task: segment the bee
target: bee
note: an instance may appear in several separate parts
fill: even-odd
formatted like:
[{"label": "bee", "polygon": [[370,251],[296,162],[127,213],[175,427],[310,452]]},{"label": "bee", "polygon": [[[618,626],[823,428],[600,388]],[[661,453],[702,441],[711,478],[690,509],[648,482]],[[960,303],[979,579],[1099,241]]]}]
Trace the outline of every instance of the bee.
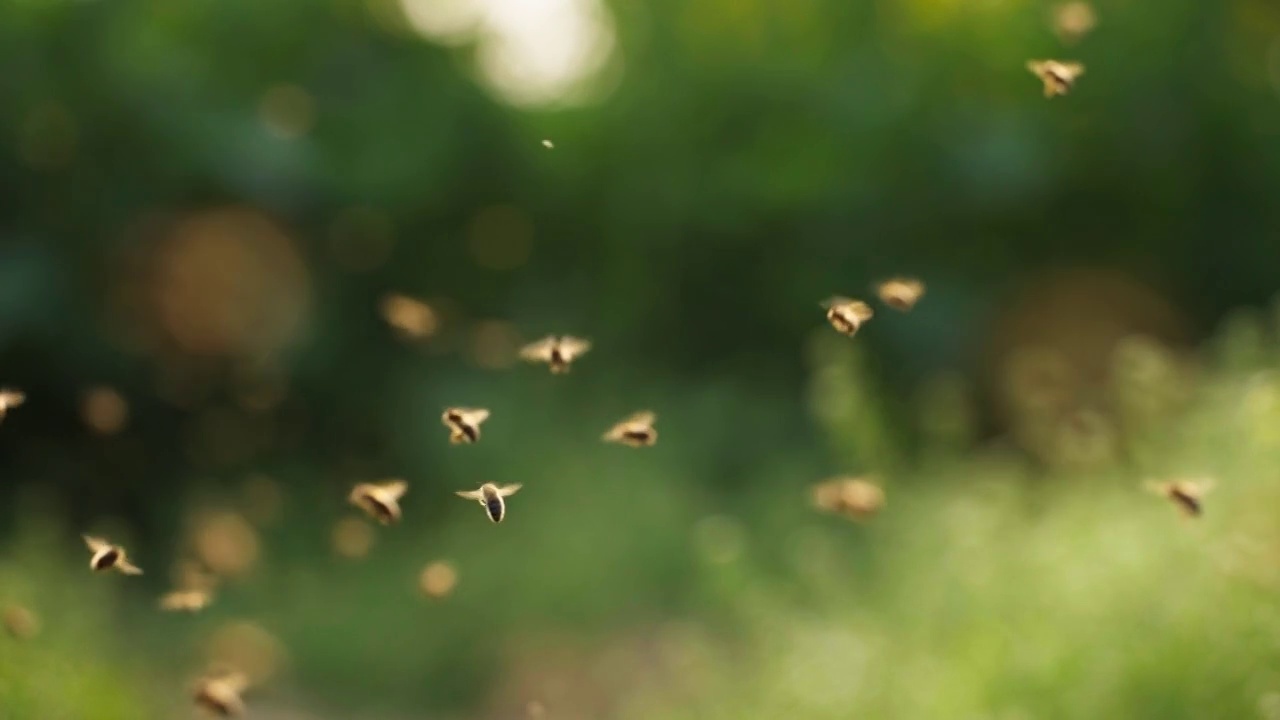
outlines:
[{"label": "bee", "polygon": [[349,495],[348,502],[359,508],[383,525],[389,525],[400,521],[401,515],[399,500],[407,490],[407,482],[400,480],[393,480],[380,483],[360,483],[354,486]]},{"label": "bee", "polygon": [[113,569],[127,575],[140,575],[144,572],[128,560],[125,549],[118,545],[114,545],[100,538],[87,535],[82,535],[83,539],[92,554],[89,566],[93,571],[98,572]]},{"label": "bee", "polygon": [[451,407],[446,409],[442,416],[443,424],[450,429],[450,443],[455,444],[469,444],[477,442],[480,438],[480,425],[491,415],[488,409],[474,408]]},{"label": "bee", "polygon": [[169,592],[160,598],[158,604],[162,610],[175,611],[196,612],[205,608],[212,602],[212,592],[206,589],[180,589]]},{"label": "bee", "polygon": [[1199,480],[1176,480],[1164,482],[1148,480],[1143,484],[1149,491],[1163,496],[1172,501],[1181,512],[1188,518],[1197,518],[1203,514],[1203,498],[1214,486],[1213,480],[1207,478]]},{"label": "bee", "polygon": [[1043,83],[1045,97],[1050,98],[1060,95],[1066,95],[1073,87],[1077,78],[1085,73],[1085,69],[1082,64],[1074,62],[1063,62],[1055,60],[1031,60],[1026,63],[1027,69],[1041,79]]},{"label": "bee", "polygon": [[500,487],[491,483],[485,483],[476,490],[470,491],[455,491],[458,496],[466,499],[477,500],[485,509],[490,520],[495,523],[502,522],[505,516],[505,505],[504,498],[514,494],[521,489],[522,484],[513,484]]},{"label": "bee", "polygon": [[560,336],[550,335],[520,349],[519,354],[521,358],[529,362],[547,362],[553,374],[561,374],[569,372],[572,361],[590,350],[593,345],[590,341],[570,336]]},{"label": "bee", "polygon": [[249,679],[244,673],[232,670],[219,670],[208,674],[196,682],[192,697],[196,705],[220,717],[238,717],[244,714],[245,704],[241,696],[249,688]]},{"label": "bee", "polygon": [[641,411],[635,413],[616,424],[602,436],[603,441],[618,443],[637,448],[655,445],[658,434],[653,425],[656,419],[655,413],[648,411]]},{"label": "bee", "polygon": [[865,478],[837,478],[817,484],[812,490],[812,499],[815,507],[825,512],[842,515],[854,519],[864,519],[877,513],[885,504],[884,491],[878,486]]},{"label": "bee", "polygon": [[9,410],[17,407],[21,405],[25,402],[25,393],[10,388],[0,389],[0,420],[3,420]]},{"label": "bee", "polygon": [[835,296],[821,303],[822,307],[827,308],[826,316],[831,325],[840,333],[850,337],[854,336],[863,324],[872,318],[874,313],[870,306],[865,302],[840,296]]},{"label": "bee", "polygon": [[40,630],[39,618],[31,611],[21,605],[13,605],[6,608],[3,615],[3,621],[6,629],[11,636],[18,640],[27,640],[36,636]]},{"label": "bee", "polygon": [[878,296],[883,303],[896,310],[904,312],[910,311],[923,296],[925,292],[924,283],[917,279],[911,278],[895,278],[879,283],[876,289]]}]

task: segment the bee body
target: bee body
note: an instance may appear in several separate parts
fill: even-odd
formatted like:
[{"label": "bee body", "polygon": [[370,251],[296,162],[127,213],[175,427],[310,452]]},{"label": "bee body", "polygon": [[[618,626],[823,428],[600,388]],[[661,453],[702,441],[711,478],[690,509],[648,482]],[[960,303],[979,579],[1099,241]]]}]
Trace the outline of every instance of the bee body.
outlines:
[{"label": "bee body", "polygon": [[480,426],[488,417],[490,413],[487,409],[473,408],[447,408],[442,417],[443,424],[450,429],[450,443],[455,444],[475,444],[481,437]]},{"label": "bee body", "polygon": [[519,355],[526,361],[547,363],[552,374],[564,374],[569,372],[572,362],[578,357],[590,350],[591,346],[590,341],[570,336],[549,335],[520,349]]},{"label": "bee body", "polygon": [[830,325],[838,332],[849,337],[853,337],[864,323],[874,317],[874,312],[866,302],[838,296],[829,299],[822,304],[826,309],[826,317]]},{"label": "bee body", "polygon": [[456,491],[456,495],[463,498],[477,501],[484,507],[487,517],[494,523],[501,523],[505,517],[505,502],[504,498],[513,494],[521,488],[522,484],[513,484],[500,487],[491,483],[485,483],[475,490],[467,491]]},{"label": "bee body", "polygon": [[402,514],[399,504],[399,500],[407,490],[407,483],[401,480],[395,480],[382,483],[360,483],[353,488],[348,498],[348,502],[362,510],[382,525],[389,525],[399,522]]},{"label": "bee body", "polygon": [[505,515],[505,504],[500,496],[494,495],[485,501],[486,510],[491,521],[497,523],[502,521]]},{"label": "bee body", "polygon": [[85,535],[81,537],[92,554],[88,565],[92,571],[99,572],[110,570],[114,570],[127,575],[141,575],[143,571],[130,562],[123,547],[111,543],[101,538]]},{"label": "bee body", "polygon": [[602,436],[605,441],[626,445],[634,448],[647,447],[655,444],[659,433],[653,426],[656,419],[656,414],[647,410],[635,413],[619,422]]},{"label": "bee body", "polygon": [[1073,87],[1077,78],[1085,72],[1084,66],[1078,63],[1053,60],[1046,60],[1040,61],[1032,60],[1027,63],[1026,68],[1042,80],[1045,98],[1049,98],[1068,94]]}]

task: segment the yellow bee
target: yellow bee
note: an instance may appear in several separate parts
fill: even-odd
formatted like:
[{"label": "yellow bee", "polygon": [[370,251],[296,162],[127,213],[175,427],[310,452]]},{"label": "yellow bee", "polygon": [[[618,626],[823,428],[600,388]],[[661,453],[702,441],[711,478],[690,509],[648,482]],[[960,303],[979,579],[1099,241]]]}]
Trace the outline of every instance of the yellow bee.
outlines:
[{"label": "yellow bee", "polygon": [[175,611],[196,612],[208,606],[212,601],[212,593],[205,589],[178,589],[161,596],[158,603],[160,608],[167,611]]},{"label": "yellow bee", "polygon": [[128,560],[125,549],[118,545],[114,545],[100,538],[87,535],[82,535],[83,539],[92,554],[89,566],[93,571],[98,572],[113,569],[127,575],[140,575],[144,572]]},{"label": "yellow bee", "polygon": [[830,324],[840,333],[850,337],[854,336],[863,324],[872,318],[874,313],[870,306],[865,302],[840,296],[835,296],[821,303],[822,307],[826,308],[826,317]]},{"label": "yellow bee", "polygon": [[0,390],[0,420],[3,420],[9,410],[17,407],[21,405],[25,402],[25,393],[12,389],[6,388]]},{"label": "yellow bee", "polygon": [[1044,88],[1044,94],[1046,98],[1067,94],[1073,87],[1077,78],[1084,74],[1085,69],[1082,64],[1074,62],[1063,62],[1055,60],[1031,60],[1026,63],[1027,69],[1042,80]]},{"label": "yellow bee", "polygon": [[584,354],[591,349],[592,343],[587,340],[570,336],[560,336],[550,335],[542,339],[527,345],[520,349],[519,354],[521,358],[529,362],[544,362],[548,364],[552,373],[557,374],[567,373],[574,359]]},{"label": "yellow bee", "polygon": [[207,675],[198,680],[193,691],[193,700],[197,706],[220,717],[238,717],[244,714],[245,704],[241,696],[249,687],[249,679],[244,673],[232,670],[218,670]]},{"label": "yellow bee", "polygon": [[877,513],[886,504],[883,490],[871,481],[863,478],[837,478],[817,484],[812,491],[813,504],[820,510],[830,513],[843,515],[852,519],[864,519]]},{"label": "yellow bee", "polygon": [[924,283],[917,279],[911,278],[894,278],[880,283],[876,289],[879,297],[883,303],[896,310],[904,312],[910,311],[925,293]]},{"label": "yellow bee", "polygon": [[474,408],[451,407],[446,409],[442,416],[443,424],[450,429],[450,442],[454,444],[468,444],[477,442],[480,438],[480,425],[491,415],[488,409]]},{"label": "yellow bee", "polygon": [[362,510],[383,525],[389,525],[400,521],[401,515],[399,500],[407,490],[407,482],[400,480],[393,480],[380,483],[360,483],[354,486],[348,498],[349,502]]},{"label": "yellow bee", "polygon": [[1212,479],[1205,478],[1200,480],[1176,480],[1164,482],[1149,480],[1143,484],[1149,491],[1165,497],[1174,503],[1179,510],[1188,518],[1195,518],[1203,515],[1203,498],[1215,486]]},{"label": "yellow bee", "polygon": [[470,491],[455,491],[458,496],[466,499],[477,500],[485,509],[490,520],[495,523],[502,522],[505,516],[505,505],[504,498],[514,494],[521,489],[522,484],[513,484],[500,487],[491,483],[485,483],[476,490]]},{"label": "yellow bee", "polygon": [[658,434],[653,425],[656,419],[655,413],[648,411],[641,411],[635,413],[619,422],[603,435],[602,439],[608,442],[618,443],[637,448],[655,445]]}]

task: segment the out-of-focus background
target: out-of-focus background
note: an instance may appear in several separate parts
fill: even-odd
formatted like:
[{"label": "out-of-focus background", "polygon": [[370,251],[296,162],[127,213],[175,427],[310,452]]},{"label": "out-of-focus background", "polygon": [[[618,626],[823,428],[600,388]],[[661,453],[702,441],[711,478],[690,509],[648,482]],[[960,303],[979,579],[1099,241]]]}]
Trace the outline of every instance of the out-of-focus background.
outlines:
[{"label": "out-of-focus background", "polygon": [[[1280,718],[1280,305],[1280,7],[1268,0],[1048,3],[1007,0],[371,0],[139,3],[116,0],[10,0],[0,11],[0,383],[27,393],[0,425],[0,716],[6,720],[147,720],[191,715],[190,683],[212,664],[234,664],[252,677],[248,716],[265,720],[751,720],[1123,718]],[[817,511],[813,485],[846,474],[877,483],[888,502],[858,520]],[[517,347],[551,332],[588,336],[596,346],[564,376],[517,360]],[[345,502],[354,482],[405,478],[402,524],[378,527]],[[156,604],[193,560],[220,578],[212,605],[198,614],[164,613]],[[877,315],[851,340],[828,327],[818,302],[835,293],[872,300]],[[81,532],[123,543],[145,575],[91,574]],[[645,407],[658,412],[656,447],[633,449],[600,442],[612,422]],[[1201,519],[1186,519],[1144,480],[1212,478]],[[500,526],[452,492],[487,481],[524,484]],[[451,446],[439,417],[446,404],[491,408],[479,445]],[[1027,59],[1079,60],[1088,68],[1068,96],[1046,99]],[[876,303],[871,284],[897,274],[923,278],[928,292],[909,314]]]}]

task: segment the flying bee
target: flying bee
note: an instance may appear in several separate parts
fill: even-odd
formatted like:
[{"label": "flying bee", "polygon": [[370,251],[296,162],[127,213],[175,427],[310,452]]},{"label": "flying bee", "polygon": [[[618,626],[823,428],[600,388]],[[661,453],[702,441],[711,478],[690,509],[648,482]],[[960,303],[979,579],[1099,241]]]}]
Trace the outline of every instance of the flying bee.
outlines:
[{"label": "flying bee", "polygon": [[547,362],[553,374],[563,374],[569,372],[572,361],[591,349],[592,343],[587,340],[570,336],[560,336],[550,335],[520,349],[519,354],[521,358],[529,362]]},{"label": "flying bee", "polygon": [[658,432],[653,426],[656,419],[655,413],[648,411],[641,411],[635,413],[616,424],[602,436],[603,441],[618,443],[636,448],[652,446],[656,443]]},{"label": "flying bee", "polygon": [[220,670],[208,674],[197,681],[192,696],[196,705],[220,717],[238,717],[244,714],[245,704],[241,696],[249,688],[249,679],[244,673],[232,670]]},{"label": "flying bee", "polygon": [[822,307],[826,308],[826,317],[830,324],[840,333],[850,337],[854,336],[863,324],[872,318],[874,313],[870,306],[865,302],[840,296],[835,296],[821,303]]},{"label": "flying bee", "polygon": [[17,407],[21,405],[25,402],[25,395],[23,392],[8,388],[0,389],[0,420],[3,420],[9,410]]},{"label": "flying bee", "polygon": [[842,515],[854,519],[864,519],[877,513],[886,504],[883,490],[871,481],[861,478],[837,478],[820,483],[812,488],[812,497],[815,507],[825,512]]},{"label": "flying bee", "polygon": [[505,505],[504,498],[514,494],[521,489],[522,484],[513,484],[500,487],[491,483],[485,483],[476,490],[470,491],[455,491],[458,496],[466,499],[477,500],[485,509],[490,520],[495,523],[502,522],[505,516]]},{"label": "flying bee", "polygon": [[93,571],[98,572],[114,569],[126,575],[140,575],[144,572],[128,560],[125,549],[118,545],[114,545],[100,538],[87,535],[82,535],[83,539],[92,554],[89,566]]},{"label": "flying bee", "polygon": [[1188,518],[1200,517],[1203,513],[1203,498],[1214,486],[1213,480],[1207,478],[1199,480],[1176,480],[1164,482],[1147,480],[1144,485],[1149,491],[1163,496],[1172,501],[1181,512]]},{"label": "flying bee", "polygon": [[893,309],[903,312],[910,311],[923,296],[925,292],[924,283],[917,279],[911,278],[895,278],[879,283],[876,289],[878,295],[882,302]]},{"label": "flying bee", "polygon": [[1027,69],[1042,80],[1044,88],[1044,97],[1049,98],[1060,95],[1066,95],[1073,87],[1078,77],[1084,74],[1085,69],[1082,64],[1074,62],[1063,62],[1055,60],[1031,60],[1026,63]]},{"label": "flying bee", "polygon": [[407,490],[407,482],[399,479],[380,483],[360,483],[354,486],[348,498],[349,502],[362,510],[383,525],[389,525],[400,521],[401,515],[399,500]]},{"label": "flying bee", "polygon": [[209,591],[197,589],[191,590],[174,590],[160,597],[158,604],[160,608],[167,611],[173,611],[196,612],[205,608],[212,602],[212,595]]},{"label": "flying bee", "polygon": [[490,410],[477,408],[452,407],[446,409],[442,416],[443,424],[450,429],[450,443],[455,444],[469,444],[477,442],[480,438],[480,425],[490,416]]}]

